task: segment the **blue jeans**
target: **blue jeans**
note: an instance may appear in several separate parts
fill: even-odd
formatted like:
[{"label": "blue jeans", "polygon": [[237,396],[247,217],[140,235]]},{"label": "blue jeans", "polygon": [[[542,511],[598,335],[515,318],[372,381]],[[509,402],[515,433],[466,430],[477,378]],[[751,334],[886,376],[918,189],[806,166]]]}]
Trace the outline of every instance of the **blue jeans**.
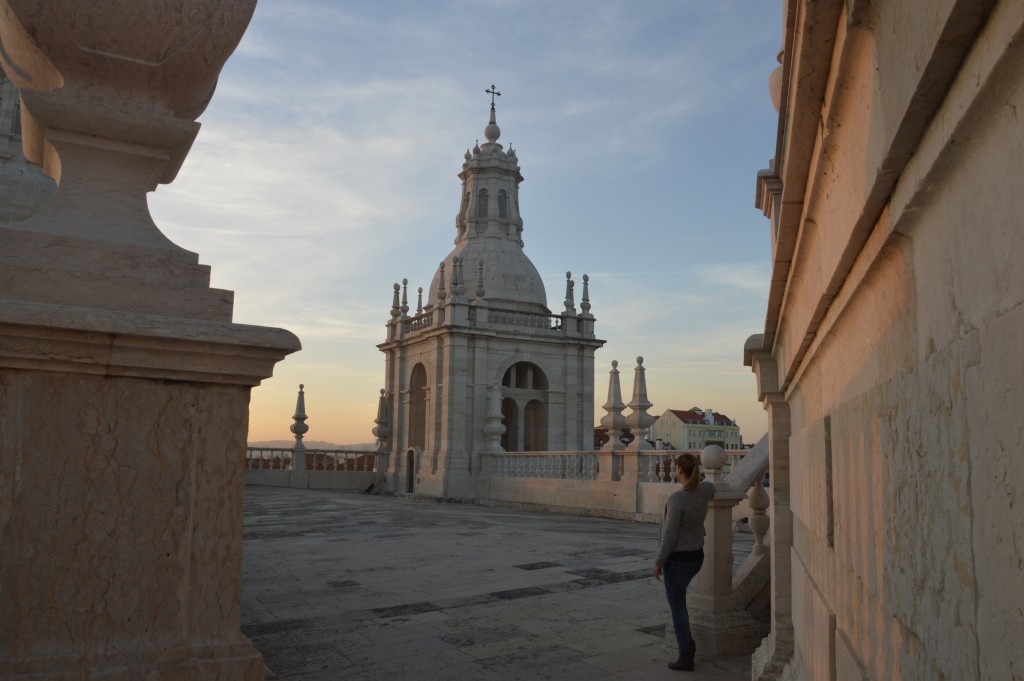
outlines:
[{"label": "blue jeans", "polygon": [[695,575],[699,572],[703,564],[704,558],[702,556],[694,560],[667,560],[663,567],[663,578],[666,594],[672,617],[678,648],[681,655],[690,654],[694,652],[686,602],[686,594],[687,588]]}]

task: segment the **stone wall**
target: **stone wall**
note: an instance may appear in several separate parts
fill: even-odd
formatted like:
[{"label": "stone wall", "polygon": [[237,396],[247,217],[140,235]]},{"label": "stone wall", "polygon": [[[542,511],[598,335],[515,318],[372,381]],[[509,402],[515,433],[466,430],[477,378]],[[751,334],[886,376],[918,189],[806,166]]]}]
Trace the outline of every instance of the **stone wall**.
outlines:
[{"label": "stone wall", "polygon": [[785,617],[776,617],[772,636],[755,659],[755,677],[811,679],[1023,679],[1024,653],[1014,643],[1024,623],[1024,582],[1024,533],[1019,522],[1024,464],[1019,455],[1024,428],[1018,406],[1024,402],[1024,373],[1019,340],[1024,334],[1024,272],[1017,261],[1024,250],[1024,175],[1020,171],[1024,140],[1024,7],[1018,2],[851,3],[837,13],[804,2],[788,2],[780,113],[784,119],[773,175],[766,175],[762,206],[773,219],[774,273],[766,332],[751,357],[765,396],[780,394],[788,409],[788,424],[772,421],[773,431],[791,430],[786,443],[773,452],[772,483],[790,499],[792,538],[774,535],[772,553],[791,550],[791,575],[773,575],[774,608],[791,611],[791,631]]}]

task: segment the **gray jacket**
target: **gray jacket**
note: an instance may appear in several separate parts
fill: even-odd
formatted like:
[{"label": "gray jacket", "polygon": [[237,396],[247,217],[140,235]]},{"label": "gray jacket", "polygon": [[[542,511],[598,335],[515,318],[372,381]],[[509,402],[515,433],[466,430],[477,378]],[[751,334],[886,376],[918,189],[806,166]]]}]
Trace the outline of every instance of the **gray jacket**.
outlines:
[{"label": "gray jacket", "polygon": [[677,551],[693,551],[703,548],[705,534],[704,523],[709,503],[715,493],[715,485],[707,480],[699,484],[697,489],[692,491],[681,489],[670,496],[667,501],[664,521],[662,527],[660,547],[654,564],[663,566],[669,555]]}]

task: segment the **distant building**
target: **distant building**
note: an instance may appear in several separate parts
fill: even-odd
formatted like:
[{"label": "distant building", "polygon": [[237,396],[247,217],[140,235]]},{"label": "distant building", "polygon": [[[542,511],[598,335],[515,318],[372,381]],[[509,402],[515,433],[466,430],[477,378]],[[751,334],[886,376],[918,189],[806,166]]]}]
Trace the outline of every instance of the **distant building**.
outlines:
[{"label": "distant building", "polygon": [[742,448],[739,424],[728,417],[709,408],[703,409],[693,407],[688,410],[668,410],[658,417],[651,427],[649,439],[654,441],[661,440],[665,445],[677,450],[701,450],[708,445],[717,444],[728,450],[738,450]]}]

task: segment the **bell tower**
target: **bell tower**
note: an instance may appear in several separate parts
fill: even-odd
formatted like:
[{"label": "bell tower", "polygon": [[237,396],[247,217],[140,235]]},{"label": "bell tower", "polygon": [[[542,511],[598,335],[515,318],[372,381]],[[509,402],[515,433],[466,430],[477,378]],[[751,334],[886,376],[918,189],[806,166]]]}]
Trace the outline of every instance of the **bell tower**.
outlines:
[{"label": "bell tower", "polygon": [[456,498],[475,498],[478,484],[484,483],[480,453],[502,451],[588,451],[593,448],[594,352],[606,342],[595,337],[588,276],[584,274],[579,312],[575,300],[575,282],[567,272],[564,310],[552,314],[540,274],[524,251],[523,226],[519,203],[519,187],[523,180],[515,151],[498,144],[501,132],[496,119],[495,98],[501,95],[492,85],[490,117],[484,132],[485,143],[465,152],[461,173],[460,207],[455,220],[454,248],[440,263],[427,290],[426,304],[420,288],[414,312],[410,310],[408,283],[395,284],[386,341],[377,346],[386,356],[385,393],[381,410],[384,426],[380,453],[387,455],[386,483],[392,491]]}]

